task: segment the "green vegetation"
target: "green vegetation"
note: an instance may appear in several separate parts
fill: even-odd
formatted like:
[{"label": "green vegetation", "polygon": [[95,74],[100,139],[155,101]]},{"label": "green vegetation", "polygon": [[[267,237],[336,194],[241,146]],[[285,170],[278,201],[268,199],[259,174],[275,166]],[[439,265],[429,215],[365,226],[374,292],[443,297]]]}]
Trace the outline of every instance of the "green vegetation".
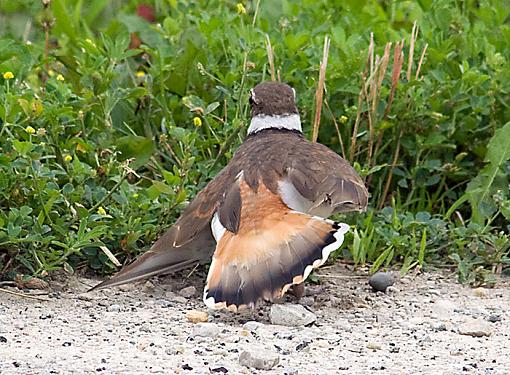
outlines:
[{"label": "green vegetation", "polygon": [[479,285],[490,283],[495,273],[509,272],[510,157],[510,0],[346,1],[219,1],[151,0],[141,9],[136,1],[26,0],[0,3],[0,271],[7,279],[17,273],[41,275],[61,267],[70,272],[86,266],[103,273],[115,271],[105,247],[123,263],[133,259],[173,222],[187,202],[225,165],[244,137],[249,116],[248,89],[273,74],[295,87],[307,137],[311,136],[315,111],[315,96],[325,36],[331,38],[318,140],[352,161],[367,181],[372,200],[368,213],[345,218],[355,226],[342,254],[357,264],[372,263],[373,269],[394,263],[400,264],[404,273],[415,267],[456,266],[461,281]]}]

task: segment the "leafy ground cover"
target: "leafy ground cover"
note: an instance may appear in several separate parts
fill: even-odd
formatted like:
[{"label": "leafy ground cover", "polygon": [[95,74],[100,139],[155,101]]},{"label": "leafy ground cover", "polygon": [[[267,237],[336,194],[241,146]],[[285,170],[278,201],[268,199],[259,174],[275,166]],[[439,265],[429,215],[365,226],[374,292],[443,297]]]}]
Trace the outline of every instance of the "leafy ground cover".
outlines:
[{"label": "leafy ground cover", "polygon": [[[456,266],[461,281],[479,285],[492,283],[494,274],[509,272],[510,166],[510,1],[310,1],[186,1],[182,0],[126,1],[27,0],[0,4],[0,272],[7,279],[19,274],[44,275],[61,267],[70,273],[86,267],[104,273],[115,271],[115,261],[129,262],[170,225],[189,200],[225,165],[246,133],[248,119],[248,89],[263,80],[280,79],[295,87],[307,137],[314,137],[351,161],[365,178],[371,194],[370,208],[366,214],[343,218],[354,226],[347,245],[336,254],[359,264],[372,263],[372,270],[398,263],[404,273],[414,268]],[[325,38],[329,48],[323,98],[316,97]]]}]

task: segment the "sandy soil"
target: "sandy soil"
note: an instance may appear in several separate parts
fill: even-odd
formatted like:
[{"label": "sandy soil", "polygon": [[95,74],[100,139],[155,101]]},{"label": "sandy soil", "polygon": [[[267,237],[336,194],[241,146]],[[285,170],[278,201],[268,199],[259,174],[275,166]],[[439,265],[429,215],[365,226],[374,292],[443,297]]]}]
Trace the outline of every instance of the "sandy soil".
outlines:
[{"label": "sandy soil", "polygon": [[[97,281],[72,277],[51,282],[51,292],[41,296],[46,302],[0,292],[0,374],[174,374],[369,374],[510,374],[510,281],[501,279],[494,289],[473,289],[457,284],[454,277],[438,273],[407,276],[396,283],[386,294],[372,292],[362,271],[354,272],[344,265],[338,264],[319,270],[321,284],[307,286],[307,295],[299,303],[315,314],[317,321],[306,326],[285,326],[270,324],[270,306],[239,314],[208,311],[208,323],[191,323],[185,315],[191,310],[207,311],[200,298],[205,273],[200,269],[188,278],[183,274],[99,292],[82,293]],[[14,292],[38,294],[42,291],[21,291],[15,288],[7,288]],[[285,302],[296,308],[296,299],[288,297]],[[268,368],[263,371],[247,365]]]}]

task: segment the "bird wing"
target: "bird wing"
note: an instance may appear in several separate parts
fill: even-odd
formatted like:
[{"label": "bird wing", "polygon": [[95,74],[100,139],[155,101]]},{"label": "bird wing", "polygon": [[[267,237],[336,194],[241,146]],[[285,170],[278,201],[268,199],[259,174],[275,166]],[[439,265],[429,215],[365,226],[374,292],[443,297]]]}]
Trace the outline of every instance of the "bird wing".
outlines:
[{"label": "bird wing", "polygon": [[286,166],[284,182],[289,183],[305,199],[317,205],[325,203],[331,206],[334,212],[364,211],[368,203],[368,192],[363,181],[355,170],[342,158],[324,145],[317,143],[312,143],[303,139],[292,150],[289,155],[289,161]]},{"label": "bird wing", "polygon": [[361,178],[348,162],[324,145],[308,141],[299,133],[274,130],[268,130],[255,136],[249,136],[236,154],[240,156],[237,161],[237,171],[243,170],[246,183],[256,192],[260,180],[271,192],[281,195],[285,203],[295,210],[306,213],[310,213],[315,205],[325,204],[331,206],[330,214],[334,212],[361,211],[365,210],[368,202],[368,192]]}]

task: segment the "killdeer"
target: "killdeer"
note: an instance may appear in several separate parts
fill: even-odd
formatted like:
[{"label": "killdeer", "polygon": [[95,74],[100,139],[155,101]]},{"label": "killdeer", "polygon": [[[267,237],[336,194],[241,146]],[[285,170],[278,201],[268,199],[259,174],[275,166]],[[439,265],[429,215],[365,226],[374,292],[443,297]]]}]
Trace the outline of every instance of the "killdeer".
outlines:
[{"label": "killdeer", "polygon": [[98,289],[122,284],[155,275],[174,272],[212,259],[207,278],[203,298],[206,305],[214,309],[226,308],[233,311],[255,306],[261,299],[270,301],[283,295],[292,286],[301,286],[312,270],[325,263],[330,253],[340,246],[349,228],[347,224],[331,221],[326,218],[336,212],[363,211],[367,206],[368,192],[361,178],[347,162],[326,146],[306,140],[303,135],[294,90],[286,84],[275,82],[263,82],[250,91],[251,121],[246,138],[229,163],[194,199],[171,228],[140,258],[109,279],[93,288]]}]

